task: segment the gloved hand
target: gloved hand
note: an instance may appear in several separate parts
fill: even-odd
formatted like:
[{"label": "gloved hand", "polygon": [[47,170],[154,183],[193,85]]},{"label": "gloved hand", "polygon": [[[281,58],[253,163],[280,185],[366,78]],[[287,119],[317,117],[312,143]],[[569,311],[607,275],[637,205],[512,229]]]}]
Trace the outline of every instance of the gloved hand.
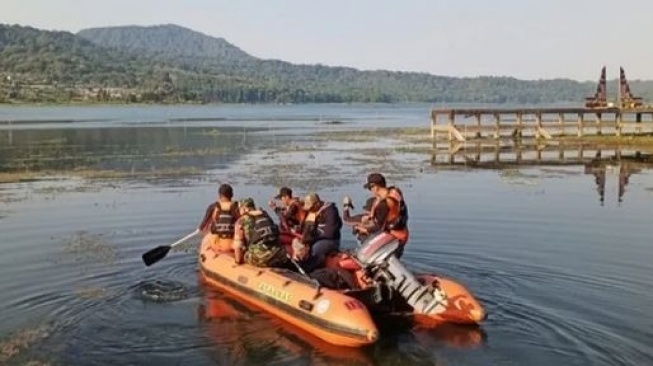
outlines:
[{"label": "gloved hand", "polygon": [[345,196],[343,199],[343,209],[349,209],[347,208],[354,209],[354,206],[352,200],[349,196]]}]

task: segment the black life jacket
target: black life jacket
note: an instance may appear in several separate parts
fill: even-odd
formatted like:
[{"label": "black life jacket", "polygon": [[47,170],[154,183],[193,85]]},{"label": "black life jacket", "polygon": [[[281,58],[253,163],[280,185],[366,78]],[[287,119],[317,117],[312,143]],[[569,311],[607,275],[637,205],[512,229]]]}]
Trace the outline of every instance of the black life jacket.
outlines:
[{"label": "black life jacket", "polygon": [[211,228],[211,233],[218,235],[222,238],[228,238],[230,239],[234,237],[235,229],[235,224],[238,215],[237,210],[237,202],[232,203],[229,210],[224,211],[218,201],[215,206]]},{"label": "black life jacket", "polygon": [[279,244],[279,229],[277,225],[264,210],[261,215],[256,216],[247,214],[254,220],[254,224],[248,237],[248,245],[263,244],[270,246],[275,246]]}]

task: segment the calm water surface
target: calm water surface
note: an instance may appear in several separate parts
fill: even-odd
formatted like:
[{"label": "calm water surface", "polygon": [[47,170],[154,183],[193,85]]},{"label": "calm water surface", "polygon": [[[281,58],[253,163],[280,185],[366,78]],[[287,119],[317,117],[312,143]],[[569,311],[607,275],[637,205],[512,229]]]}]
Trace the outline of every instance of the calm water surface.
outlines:
[{"label": "calm water surface", "polygon": [[[649,315],[652,303],[653,257],[651,219],[653,198],[653,176],[646,163],[622,163],[635,152],[622,151],[622,161],[606,159],[592,166],[534,167],[525,166],[509,169],[450,169],[444,164],[432,167],[430,154],[400,152],[387,136],[367,141],[319,137],[321,133],[345,130],[358,137],[373,127],[428,126],[428,106],[183,107],[0,108],[0,121],[59,120],[59,122],[0,125],[0,171],[48,171],[47,180],[0,184],[0,364],[102,365],[111,364],[134,365],[234,365],[257,364],[296,365],[340,364],[355,365],[653,365],[653,317]],[[193,244],[146,269],[139,256],[155,246],[170,243],[194,230],[220,182],[231,181],[238,196],[252,196],[261,204],[274,194],[276,186],[288,181],[302,193],[314,187],[327,199],[339,202],[346,193],[362,203],[367,196],[361,186],[367,171],[382,168],[405,192],[411,215],[411,239],[403,260],[410,268],[447,275],[465,284],[484,304],[490,315],[481,328],[447,327],[429,330],[414,328],[398,319],[386,320],[379,344],[356,350],[331,346],[199,283]],[[95,180],[70,174],[76,169],[126,173]],[[174,175],[170,171],[191,168],[189,175]],[[344,230],[345,246],[354,246],[348,231]],[[345,123],[334,125],[322,123],[336,120]]]}]

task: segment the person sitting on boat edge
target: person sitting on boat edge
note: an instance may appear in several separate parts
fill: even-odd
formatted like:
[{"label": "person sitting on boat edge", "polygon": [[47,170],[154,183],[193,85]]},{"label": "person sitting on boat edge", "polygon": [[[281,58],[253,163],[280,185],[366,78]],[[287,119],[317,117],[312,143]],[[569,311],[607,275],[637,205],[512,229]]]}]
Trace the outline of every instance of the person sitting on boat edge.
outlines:
[{"label": "person sitting on boat edge", "polygon": [[331,202],[323,202],[317,193],[309,193],[304,200],[304,210],[308,211],[303,226],[301,243],[293,243],[294,257],[301,262],[302,266],[308,273],[324,265],[327,254],[337,251],[340,249],[341,230],[343,224],[337,206]]},{"label": "person sitting on boat edge", "polygon": [[204,217],[197,229],[202,232],[210,232],[206,235],[211,235],[212,249],[219,251],[230,251],[232,248],[236,221],[239,217],[238,203],[233,201],[233,189],[231,185],[227,184],[220,184],[218,191],[218,197],[217,201],[209,205],[207,209]]},{"label": "person sitting on boat edge", "polygon": [[[293,197],[293,192],[291,188],[287,187],[281,187],[273,200],[270,200],[269,205],[279,216],[281,221],[282,230],[291,230],[296,232],[300,230],[303,222],[306,216],[306,211],[303,210],[303,204],[299,197]],[[277,206],[275,200],[280,200],[282,206]]]},{"label": "person sitting on boat edge", "polygon": [[240,217],[236,223],[233,245],[235,262],[238,264],[246,263],[258,267],[276,267],[287,268],[287,264],[288,260],[286,251],[284,246],[280,244],[278,227],[266,211],[261,208],[256,208],[253,198],[245,198],[239,202]]},{"label": "person sitting on boat edge", "polygon": [[408,224],[408,210],[401,191],[399,188],[393,186],[387,187],[385,177],[379,173],[373,173],[368,176],[364,188],[369,190],[377,198],[370,212],[371,220],[367,223],[356,224],[354,228],[357,232],[368,235],[380,232],[386,232],[393,236],[398,240],[400,244],[395,254],[398,259],[402,257],[404,249],[409,237]]}]

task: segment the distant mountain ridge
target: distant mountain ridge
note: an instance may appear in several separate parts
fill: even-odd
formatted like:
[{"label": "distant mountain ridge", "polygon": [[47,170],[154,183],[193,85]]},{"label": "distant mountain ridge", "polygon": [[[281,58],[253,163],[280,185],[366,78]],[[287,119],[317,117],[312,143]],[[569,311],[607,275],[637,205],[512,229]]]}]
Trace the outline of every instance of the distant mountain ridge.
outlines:
[{"label": "distant mountain ridge", "polygon": [[152,26],[134,26],[91,28],[79,31],[77,35],[98,45],[105,47],[135,51],[146,51],[158,54],[165,53],[180,56],[189,56],[213,58],[218,58],[227,62],[251,62],[257,59],[222,38],[215,38],[187,28],[172,24]]},{"label": "distant mountain ridge", "polygon": [[[13,76],[12,83],[0,80],[0,99],[37,101],[41,100],[60,101],[94,98],[103,101],[266,103],[372,102],[502,103],[523,104],[552,103],[582,103],[594,90],[596,84],[563,79],[528,81],[507,77],[488,76],[460,78],[413,72],[363,71],[348,67],[333,67],[321,65],[298,65],[283,61],[256,58],[222,38],[212,37],[178,25],[132,26],[84,29],[76,34],[44,31],[28,27],[0,25],[0,78],[4,73]],[[653,99],[653,81],[635,82],[630,84],[635,93],[644,97],[646,101]]]}]

